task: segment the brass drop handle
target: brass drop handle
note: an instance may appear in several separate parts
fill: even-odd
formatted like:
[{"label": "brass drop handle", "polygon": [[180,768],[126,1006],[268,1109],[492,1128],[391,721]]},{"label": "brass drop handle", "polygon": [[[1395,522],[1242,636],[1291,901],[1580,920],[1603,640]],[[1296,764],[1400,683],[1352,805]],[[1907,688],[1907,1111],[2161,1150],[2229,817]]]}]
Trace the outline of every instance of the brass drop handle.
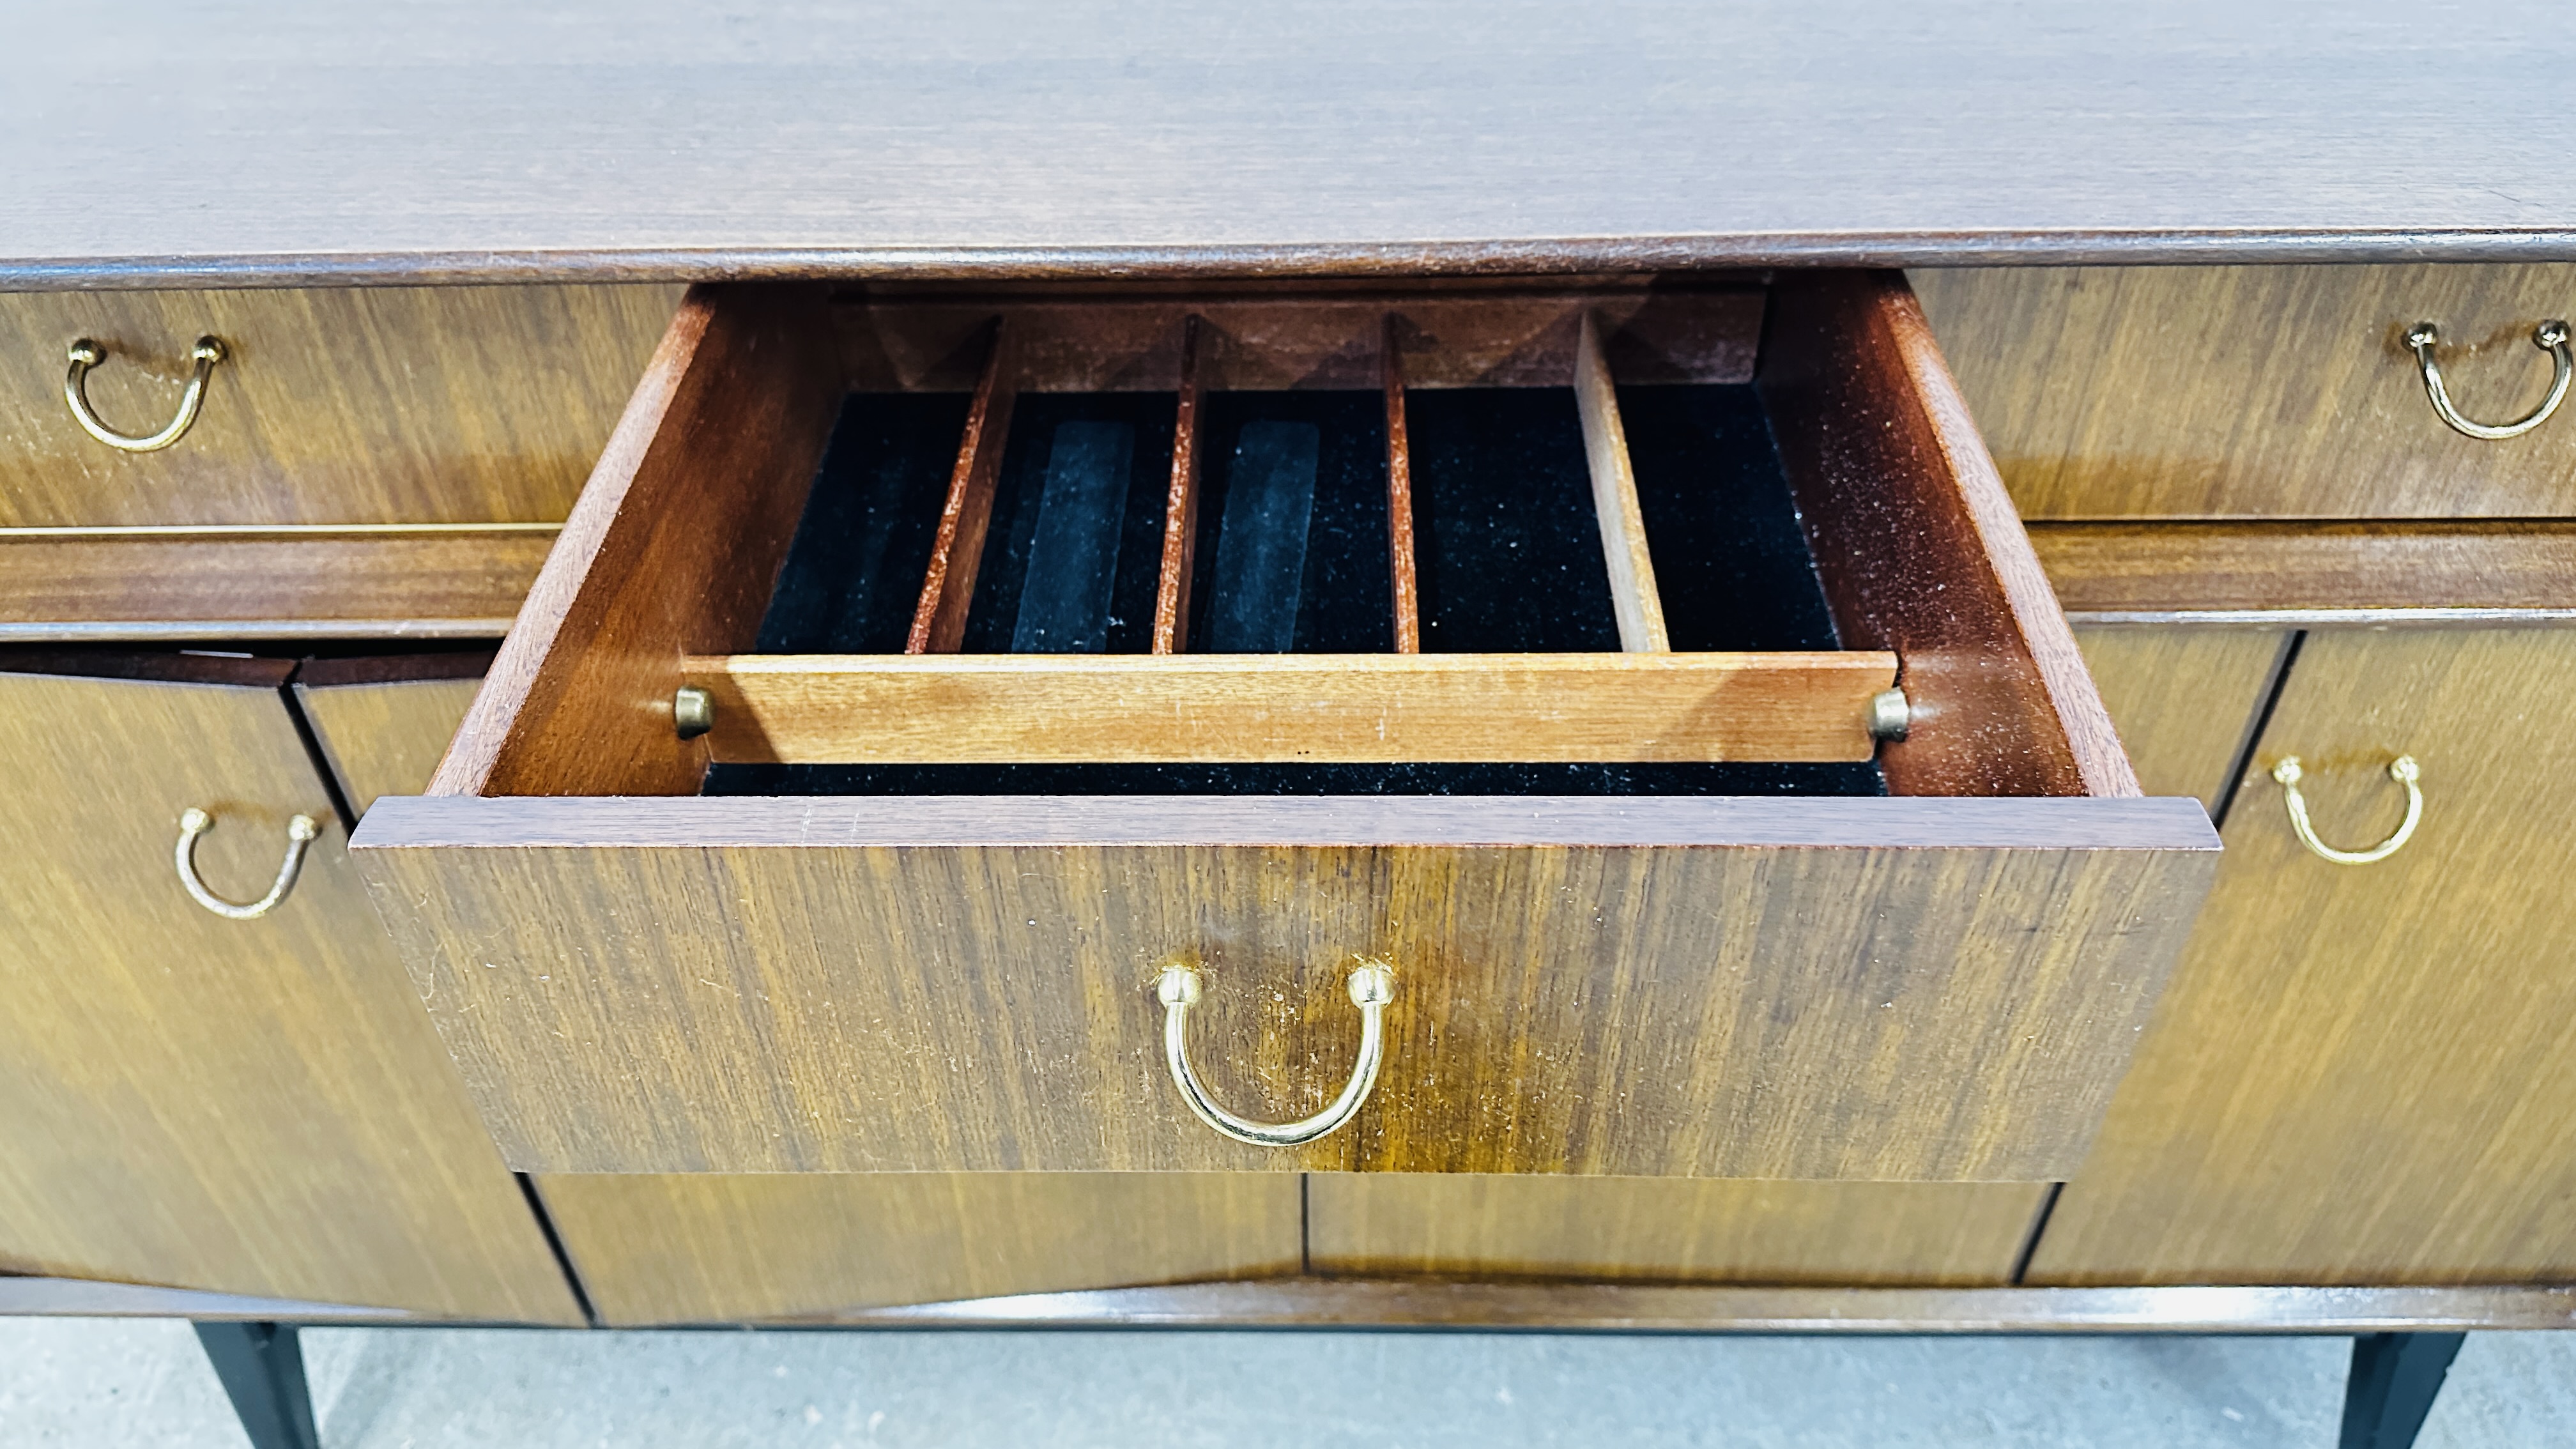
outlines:
[{"label": "brass drop handle", "polygon": [[69,347],[69,366],[63,392],[75,420],[92,438],[125,452],[144,453],[168,448],[186,434],[200,413],[212,369],[228,355],[221,340],[211,335],[198,338],[191,351],[195,369],[172,420],[157,432],[144,436],[125,434],[109,426],[95,412],[85,395],[85,379],[89,370],[104,361],[105,350],[91,338],[77,339]]},{"label": "brass drop handle", "polygon": [[1265,1124],[1242,1118],[1213,1103],[1190,1064],[1185,1038],[1188,1012],[1202,997],[1202,978],[1196,970],[1181,964],[1167,965],[1158,981],[1157,996],[1165,1011],[1164,1041],[1166,1064],[1185,1101],[1200,1120],[1227,1138],[1258,1146],[1287,1147],[1314,1141],[1349,1123],[1372,1091],[1382,1064],[1384,1044],[1383,1014],[1395,991],[1395,976],[1385,962],[1363,958],[1354,965],[1347,982],[1350,999],[1362,1014],[1358,1059],[1348,1082],[1334,1103],[1309,1118],[1285,1124]]},{"label": "brass drop handle", "polygon": [[2410,755],[2399,755],[2388,765],[2387,775],[2405,788],[2408,805],[2402,822],[2393,834],[2376,846],[2361,851],[2345,851],[2327,845],[2317,836],[2299,785],[2304,772],[2297,756],[2286,756],[2272,769],[2273,778],[2283,786],[2287,812],[2295,834],[2308,849],[2323,859],[2340,864],[2360,866],[2388,858],[2408,842],[2420,822],[2424,806],[2418,762]]},{"label": "brass drop handle", "polygon": [[294,886],[311,842],[319,836],[319,825],[312,816],[297,814],[289,821],[287,853],[275,880],[265,895],[250,904],[235,904],[214,894],[199,876],[192,857],[197,839],[213,828],[213,819],[203,810],[191,807],[180,817],[180,833],[175,852],[176,870],[185,889],[198,904],[213,913],[231,920],[259,919],[283,901]]},{"label": "brass drop handle", "polygon": [[2523,419],[2499,425],[2478,424],[2463,417],[2453,406],[2434,353],[2439,334],[2434,322],[2420,322],[2407,332],[2405,340],[2414,351],[2431,405],[2441,420],[2456,431],[2472,438],[2491,441],[2509,439],[2527,433],[2551,417],[2569,391],[2571,375],[2576,375],[2576,357],[2571,357],[2569,324],[2561,319],[2540,322],[2531,334],[2534,345],[2552,356],[2553,380],[2545,399]]}]

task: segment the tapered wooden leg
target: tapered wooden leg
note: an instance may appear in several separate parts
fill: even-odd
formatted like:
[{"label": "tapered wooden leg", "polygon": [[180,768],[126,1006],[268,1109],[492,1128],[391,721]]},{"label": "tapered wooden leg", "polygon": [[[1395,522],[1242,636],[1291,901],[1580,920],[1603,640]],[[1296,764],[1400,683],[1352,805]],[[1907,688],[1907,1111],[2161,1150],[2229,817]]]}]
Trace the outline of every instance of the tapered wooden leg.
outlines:
[{"label": "tapered wooden leg", "polygon": [[2356,1336],[2348,1381],[2341,1439],[2342,1449],[2405,1449],[2412,1445],[2466,1336],[2459,1333],[2382,1333]]},{"label": "tapered wooden leg", "polygon": [[295,1326],[272,1322],[195,1322],[194,1328],[254,1449],[320,1449]]}]

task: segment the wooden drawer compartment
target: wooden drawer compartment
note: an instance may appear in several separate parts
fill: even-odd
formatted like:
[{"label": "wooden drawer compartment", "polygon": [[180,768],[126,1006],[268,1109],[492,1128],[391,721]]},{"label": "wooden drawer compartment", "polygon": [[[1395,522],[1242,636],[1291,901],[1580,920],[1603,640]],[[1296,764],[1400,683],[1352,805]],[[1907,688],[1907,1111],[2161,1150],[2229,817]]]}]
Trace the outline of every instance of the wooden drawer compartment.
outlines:
[{"label": "wooden drawer compartment", "polygon": [[[102,530],[174,525],[274,531],[332,526],[550,524],[562,520],[670,316],[677,295],[670,287],[486,286],[292,290],[28,293],[0,295],[0,529]],[[149,437],[177,420],[199,362],[191,355],[200,337],[217,341],[193,421],[172,441],[152,451],[126,451],[86,432],[65,395],[69,349],[85,339],[98,356],[78,385],[99,424],[127,438]],[[297,541],[290,534],[265,540],[272,549]]]},{"label": "wooden drawer compartment", "polygon": [[[508,1159],[530,1171],[1410,1170],[1925,1180],[2049,1180],[2077,1162],[2207,884],[2216,842],[2197,801],[2145,799],[1901,277],[1817,273],[1768,285],[1274,289],[1223,296],[705,288],[686,301],[427,797],[380,799],[355,842],[374,890]],[[1303,1117],[1352,1076],[1358,1032],[1345,978],[1359,955],[1391,963],[1383,1073],[1348,1127],[1292,1149],[1233,1142],[1198,1122],[1167,1075],[1157,981],[1176,958],[1205,973],[1186,1037],[1213,1098],[1250,1118]],[[1873,740],[1869,709],[1893,672],[1913,705],[1904,739]],[[705,690],[713,729],[683,736],[680,690]],[[1305,568],[1268,552],[1304,514]],[[1008,653],[1070,639],[1101,653]]]}]

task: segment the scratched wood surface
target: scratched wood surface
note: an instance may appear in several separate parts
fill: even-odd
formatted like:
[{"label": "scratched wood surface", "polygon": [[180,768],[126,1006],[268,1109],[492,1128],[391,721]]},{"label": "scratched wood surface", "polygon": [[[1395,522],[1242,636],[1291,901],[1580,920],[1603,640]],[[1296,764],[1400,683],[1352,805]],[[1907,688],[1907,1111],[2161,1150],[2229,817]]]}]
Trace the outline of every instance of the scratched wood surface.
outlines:
[{"label": "scratched wood surface", "polygon": [[[24,294],[0,296],[0,526],[258,525],[356,523],[558,522],[564,517],[677,304],[672,287],[484,287]],[[63,395],[68,343],[94,339],[108,354],[86,377],[87,396],[107,424],[130,435],[155,433],[175,412],[200,335],[219,337],[229,355],[214,367],[199,418],[178,442],[156,453],[130,454],[95,440],[78,426]]]},{"label": "scratched wood surface", "polygon": [[1307,1252],[1313,1271],[1326,1274],[1565,1278],[1605,1281],[1963,1285],[2008,1283],[2049,1189],[2045,1183],[1916,1183],[1401,1174],[1316,1173],[1307,1178]]},{"label": "scratched wood surface", "polygon": [[2032,525],[2031,538],[2069,615],[2088,621],[2291,623],[2394,623],[2473,619],[2506,624],[2576,617],[2576,521],[2439,519],[2394,521],[2063,522]]},{"label": "scratched wood surface", "polygon": [[1445,0],[1173,9],[997,0],[817,11],[584,3],[540,11],[484,0],[348,26],[312,0],[255,10],[37,11],[18,17],[0,91],[0,286],[155,280],[733,274],[1024,267],[1404,269],[2059,258],[2574,256],[2576,115],[2517,94],[2515,81],[2576,71],[2576,44],[2550,0],[2482,0],[2439,13],[2391,0],[2321,9],[2158,0],[2061,16],[1839,0],[1790,8],[1652,3],[1605,11]]},{"label": "scratched wood surface", "polygon": [[2209,267],[1924,271],[1916,276],[1927,309],[2022,513],[2044,519],[2257,516],[2286,518],[2531,517],[2576,515],[2576,472],[2566,465],[2576,415],[2557,418],[2516,439],[2481,442],[2453,431],[2432,410],[2405,332],[2421,320],[2439,327],[2437,357],[2455,405],[2472,420],[2494,423],[2524,416],[2548,391],[2552,364],[2531,342],[2535,323],[2576,315],[2576,265]]},{"label": "scratched wood surface", "polygon": [[[534,1216],[490,1141],[348,865],[343,832],[279,693],[287,667],[221,660],[272,673],[238,685],[0,673],[0,696],[25,730],[0,808],[17,848],[0,861],[0,1056],[0,1260],[10,1271],[121,1279],[232,1293],[410,1309],[438,1315],[577,1324],[579,1317]],[[277,872],[289,815],[306,812],[324,825],[291,894],[265,918],[233,922],[201,909],[182,891],[171,862],[179,813],[194,805],[216,818],[197,854],[210,887],[236,899],[255,899]]]},{"label": "scratched wood surface", "polygon": [[[377,802],[361,853],[378,899],[509,1160],[528,1171],[1165,1170],[1333,1168],[1894,1179],[2046,1179],[2069,1170],[2124,1062],[2213,864],[2199,809],[2154,801],[1759,801],[1785,842],[1644,846],[1373,844],[1330,826],[1333,801],[1204,801],[1259,844],[1209,844],[1183,802],[1145,800],[1086,824],[1064,800],[904,799],[872,827],[873,802],[818,799],[566,801],[390,798]],[[1342,975],[1358,952],[1386,954],[1401,978],[1386,1071],[1356,1127],[1298,1151],[1228,1143],[1191,1119],[1162,1070],[1155,967],[1176,954],[1202,962],[1210,993],[1193,1019],[1197,1056],[1223,1100],[1253,1116],[1303,1116],[1339,1091],[1356,1035]],[[1583,836],[1632,804],[1493,799],[1370,802],[1378,827],[1432,842]],[[2128,848],[2082,848],[2049,830],[2103,813],[2137,816]],[[2023,817],[2018,845],[1970,843],[1969,807]],[[944,811],[983,843],[937,844],[921,825]],[[1666,812],[1722,823],[1727,805],[1690,800]],[[1912,814],[1934,839],[1882,849]],[[731,818],[776,842],[724,844]],[[1030,844],[1005,843],[1020,815],[1042,832]],[[1817,828],[1848,815],[1858,838]]]},{"label": "scratched wood surface", "polygon": [[[2312,632],[2303,643],[2226,825],[2226,852],[2202,922],[2093,1151],[2070,1181],[2033,1261],[2034,1283],[2401,1283],[2564,1282],[2576,1271],[2576,1161],[2565,1149],[2576,1092],[2576,929],[2566,905],[2576,759],[2555,703],[2576,657],[2576,632],[2561,630]],[[2392,858],[2358,867],[2314,857],[2293,836],[2270,767],[2285,753],[2301,756],[2316,826],[2328,842],[2349,849],[2381,839],[2402,816],[2403,795],[2384,770],[2400,751],[2420,760],[2427,805],[2417,836]]]},{"label": "scratched wood surface", "polygon": [[1301,1181],[1293,1174],[1197,1173],[926,1173],[857,1174],[570,1174],[538,1179],[551,1218],[604,1323],[615,1326],[791,1319],[857,1308],[1099,1288],[1295,1275],[1301,1269]]}]

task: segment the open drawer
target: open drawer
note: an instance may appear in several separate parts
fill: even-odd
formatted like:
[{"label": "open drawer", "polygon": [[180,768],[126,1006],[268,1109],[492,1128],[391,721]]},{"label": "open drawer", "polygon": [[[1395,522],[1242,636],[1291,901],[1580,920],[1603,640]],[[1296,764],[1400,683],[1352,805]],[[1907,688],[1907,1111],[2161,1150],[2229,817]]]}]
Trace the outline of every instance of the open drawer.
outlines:
[{"label": "open drawer", "polygon": [[[1354,1169],[1928,1180],[2064,1178],[2079,1160],[2207,886],[2218,843],[2197,801],[2142,798],[2047,585],[1900,276],[1825,272],[1761,282],[1137,291],[701,287],[685,302],[427,796],[379,800],[353,848],[508,1161],[525,1171]],[[1323,1121],[1289,1146],[1236,1140],[1203,1116]]]}]

